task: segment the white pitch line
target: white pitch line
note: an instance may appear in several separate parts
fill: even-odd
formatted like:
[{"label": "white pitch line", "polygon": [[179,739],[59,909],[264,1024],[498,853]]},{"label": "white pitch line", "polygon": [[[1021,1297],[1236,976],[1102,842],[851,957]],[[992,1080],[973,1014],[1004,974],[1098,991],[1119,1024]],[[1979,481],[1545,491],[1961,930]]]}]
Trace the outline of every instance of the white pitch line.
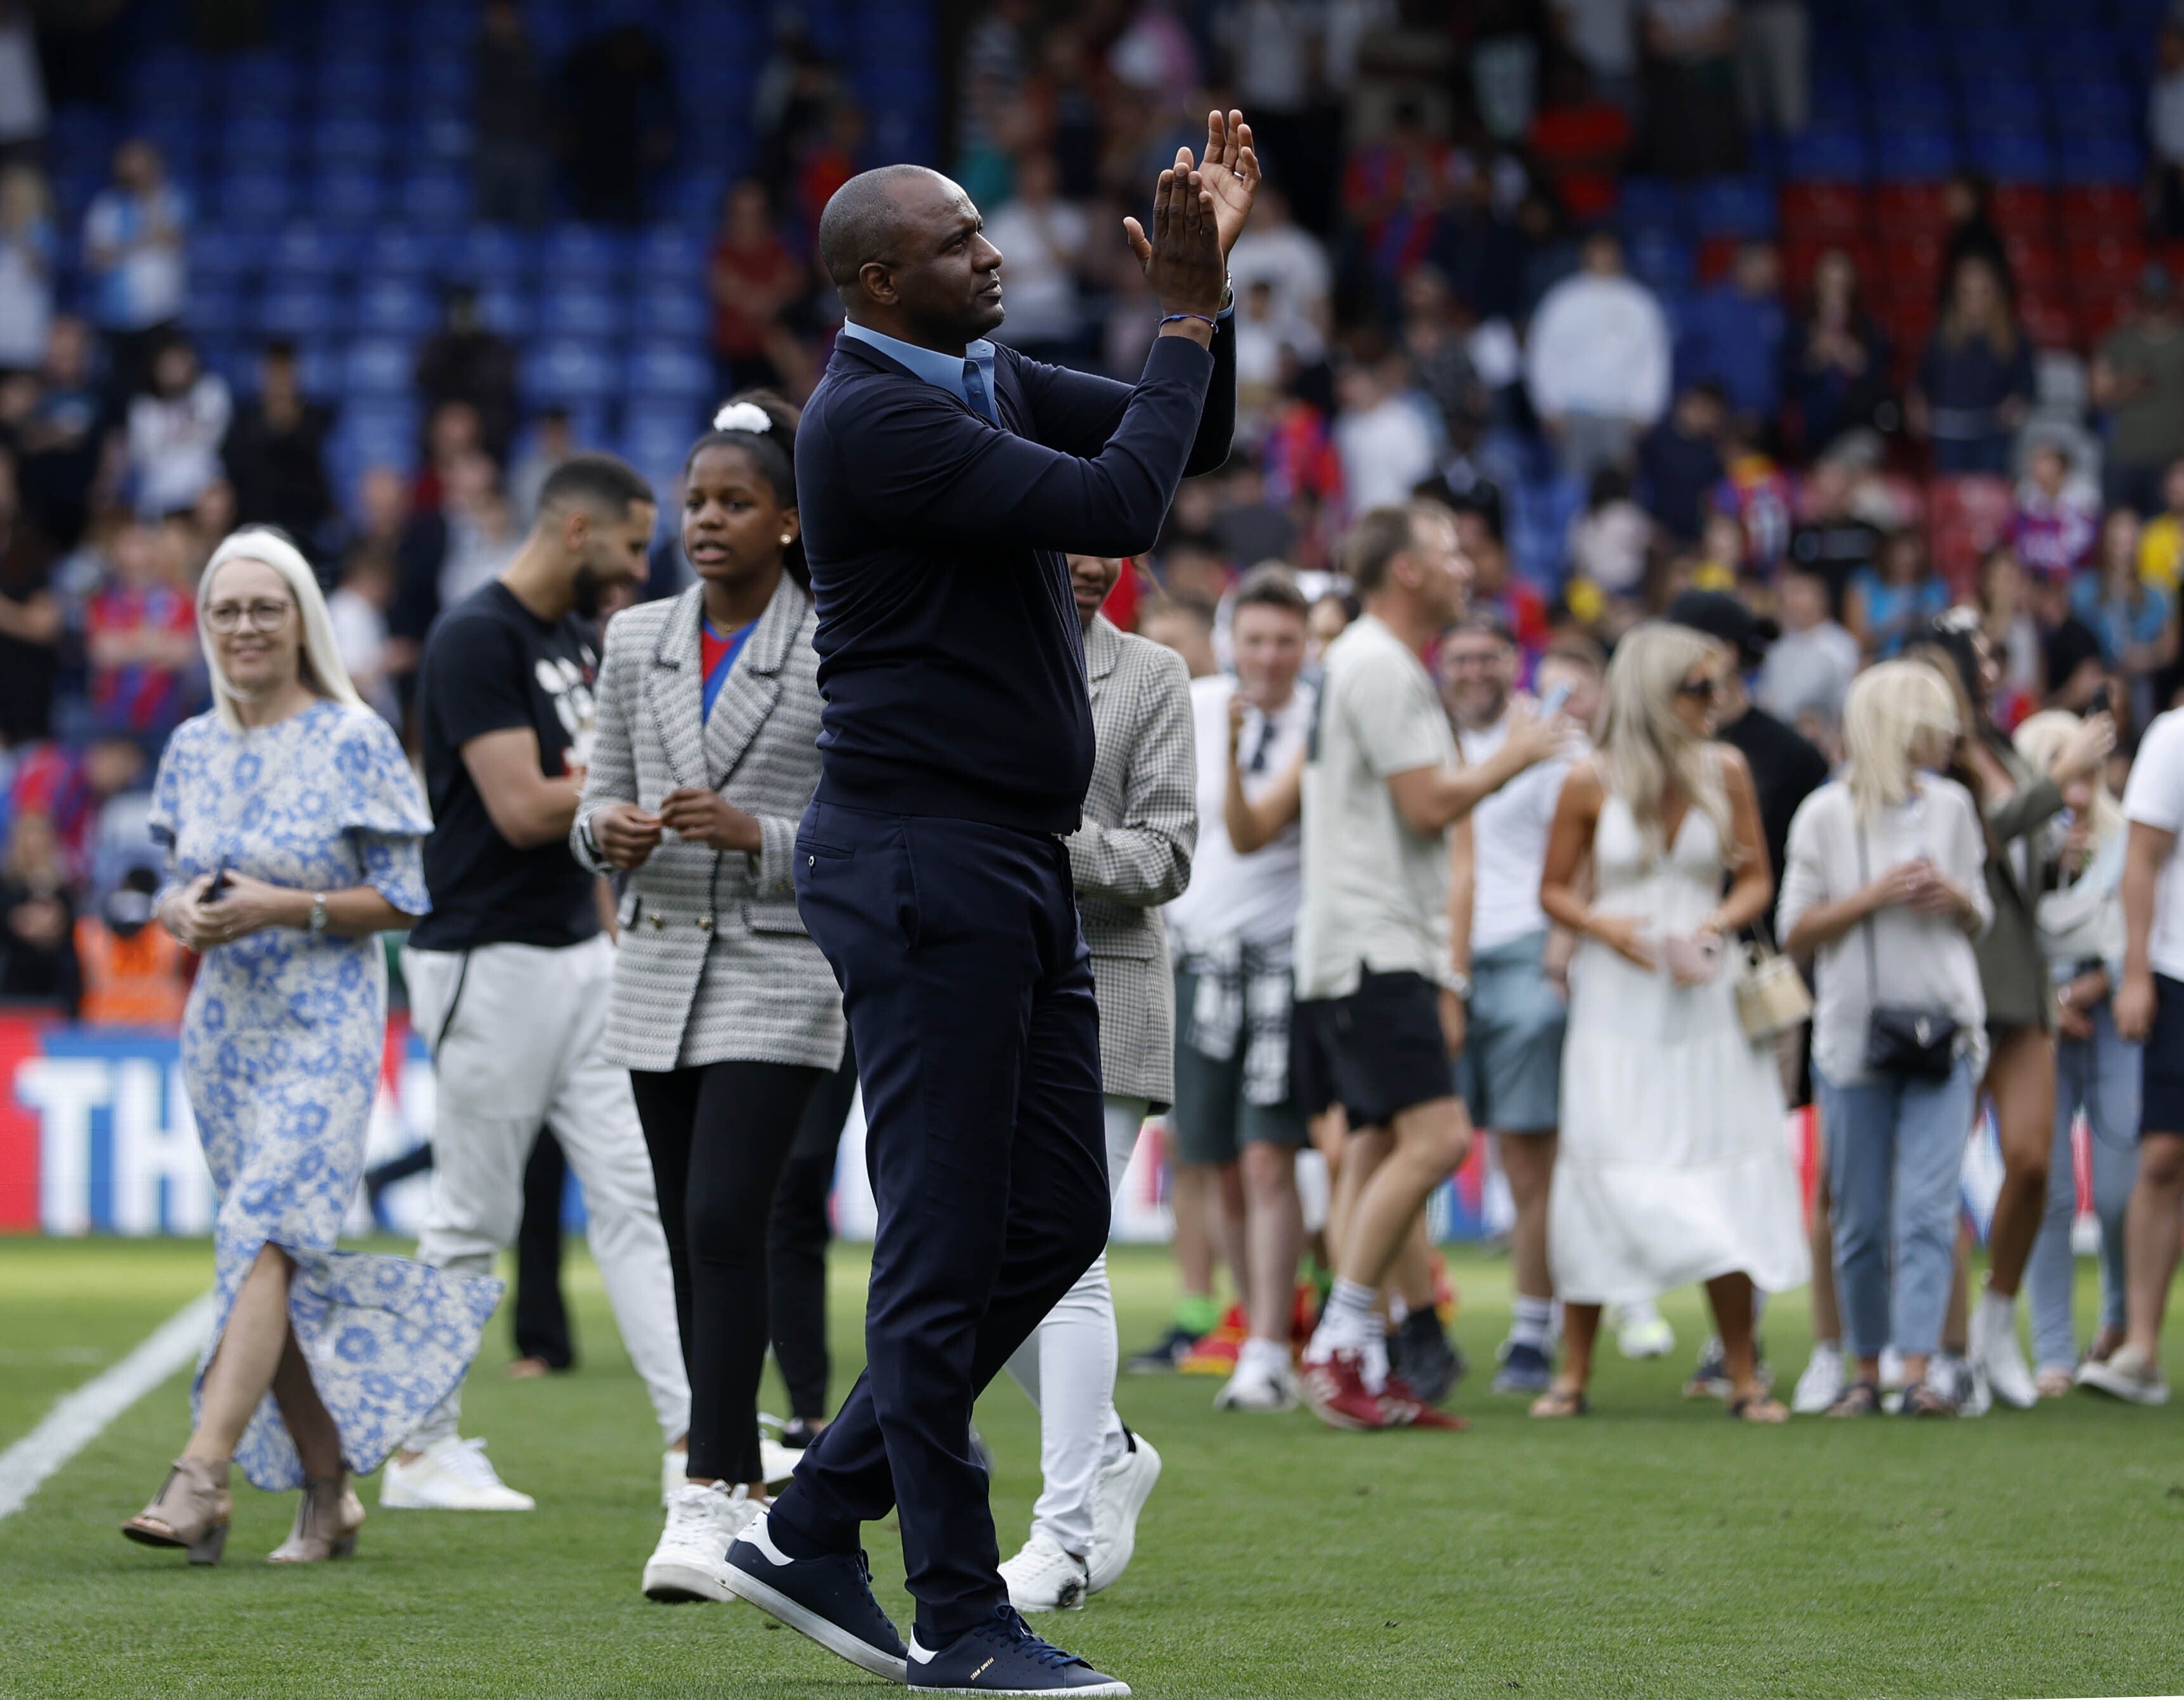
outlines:
[{"label": "white pitch line", "polygon": [[0,1454],[0,1519],[18,1511],[50,1477],[99,1435],[112,1421],[199,1354],[209,1333],[214,1316],[214,1296],[209,1291],[183,1307],[116,1364],[58,1400],[32,1432]]}]

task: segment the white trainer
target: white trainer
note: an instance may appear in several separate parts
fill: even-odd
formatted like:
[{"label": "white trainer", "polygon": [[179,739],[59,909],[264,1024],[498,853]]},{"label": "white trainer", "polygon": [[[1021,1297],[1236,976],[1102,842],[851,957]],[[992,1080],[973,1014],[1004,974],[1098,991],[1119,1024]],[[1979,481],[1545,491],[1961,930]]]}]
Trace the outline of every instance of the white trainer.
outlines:
[{"label": "white trainer", "polygon": [[2120,1347],[2104,1361],[2088,1360],[2077,1369],[2077,1385],[2140,1405],[2157,1406],[2167,1403],[2170,1391],[2157,1364],[2138,1348],[2127,1344]]},{"label": "white trainer", "polygon": [[2031,1409],[2038,1404],[2037,1387],[2018,1340],[2015,1327],[2016,1304],[2014,1297],[2006,1300],[1987,1290],[1975,1307],[1970,1322],[1967,1356],[1975,1372],[1982,1372],[1994,1397],[2017,1409]]},{"label": "white trainer", "polygon": [[379,1500],[382,1508],[492,1511],[528,1511],[536,1508],[534,1499],[504,1485],[485,1455],[485,1441],[450,1436],[430,1444],[414,1461],[404,1463],[398,1454],[389,1458],[383,1469]]},{"label": "white trainer", "polygon": [[1809,1359],[1794,1389],[1791,1402],[1792,1413],[1802,1415],[1823,1414],[1843,1395],[1847,1385],[1844,1360],[1839,1343],[1822,1341],[1815,1343]]},{"label": "white trainer", "polygon": [[666,1510],[672,1502],[675,1493],[688,1484],[688,1447],[666,1449],[662,1454],[660,1497],[661,1509]]},{"label": "white trainer", "polygon": [[1012,1606],[1021,1614],[1063,1610],[1081,1610],[1089,1594],[1089,1569],[1086,1559],[1070,1553],[1046,1533],[1035,1531],[1018,1552],[999,1567]]},{"label": "white trainer", "polygon": [[723,1602],[734,1597],[728,1580],[727,1549],[757,1515],[760,1508],[750,1502],[746,1485],[684,1483],[671,1494],[662,1536],[644,1569],[642,1587],[646,1597],[667,1603],[703,1600]]},{"label": "white trainer", "polygon": [[802,1451],[785,1446],[781,1441],[762,1435],[760,1440],[761,1469],[765,1480],[770,1486],[785,1483],[792,1477],[804,1454]]},{"label": "white trainer", "polygon": [[1879,1385],[1884,1393],[1900,1393],[1906,1382],[1902,1355],[1892,1344],[1884,1347],[1879,1356]]},{"label": "white trainer", "polygon": [[1663,1357],[1673,1351],[1676,1340],[1673,1329],[1651,1301],[1618,1306],[1616,1318],[1618,1351],[1624,1359],[1638,1361]]},{"label": "white trainer", "polygon": [[1296,1408],[1301,1398],[1298,1380],[1284,1352],[1279,1359],[1268,1361],[1251,1357],[1240,1358],[1236,1369],[1217,1393],[1213,1402],[1217,1410],[1282,1413]]},{"label": "white trainer", "polygon": [[1159,1454],[1143,1436],[1124,1430],[1128,1449],[1123,1457],[1100,1469],[1095,1489],[1094,1536],[1088,1558],[1088,1593],[1099,1593],[1121,1577],[1134,1556],[1137,1520],[1159,1477],[1162,1465]]}]

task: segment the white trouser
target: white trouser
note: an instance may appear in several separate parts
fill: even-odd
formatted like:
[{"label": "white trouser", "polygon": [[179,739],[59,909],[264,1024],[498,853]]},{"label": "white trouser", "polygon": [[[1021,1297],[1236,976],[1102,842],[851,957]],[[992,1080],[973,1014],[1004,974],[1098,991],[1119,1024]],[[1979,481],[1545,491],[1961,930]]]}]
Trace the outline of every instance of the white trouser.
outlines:
[{"label": "white trouser", "polygon": [[[1125,1452],[1127,1441],[1112,1401],[1118,1361],[1117,1330],[1104,1250],[1006,1363],[1008,1370],[1040,1412],[1043,1491],[1034,1508],[1033,1533],[1046,1533],[1067,1551],[1082,1557],[1089,1552],[1094,1527],[1094,1507],[1100,1470]],[[1148,1100],[1110,1094],[1105,1099],[1105,1128],[1111,1198],[1118,1192],[1149,1108]]]},{"label": "white trouser", "polygon": [[[561,949],[500,943],[461,953],[405,949],[403,965],[416,1028],[434,1047],[437,1096],[432,1195],[416,1255],[432,1266],[490,1274],[497,1252],[513,1244],[521,1218],[523,1173],[540,1128],[551,1127],[583,1190],[589,1241],[630,1360],[649,1390],[665,1439],[687,1432],[690,1397],[677,1329],[671,1271],[648,1154],[626,1073],[600,1055],[612,984],[614,945],[604,935]],[[417,1449],[458,1431],[460,1385],[409,1438]]]}]

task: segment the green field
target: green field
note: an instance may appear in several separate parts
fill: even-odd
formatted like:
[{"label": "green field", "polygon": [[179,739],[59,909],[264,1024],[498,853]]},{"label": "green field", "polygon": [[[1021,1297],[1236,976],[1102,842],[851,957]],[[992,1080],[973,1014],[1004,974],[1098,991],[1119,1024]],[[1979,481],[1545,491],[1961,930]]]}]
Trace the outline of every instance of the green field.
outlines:
[{"label": "green field", "polygon": [[[2128,1410],[2084,1396],[1970,1424],[1800,1421],[1784,1431],[1735,1426],[1677,1388],[1702,1325],[1694,1294],[1664,1307],[1682,1338],[1669,1363],[1606,1366],[1590,1419],[1543,1425],[1485,1391],[1483,1368],[1452,1402],[1474,1421],[1469,1434],[1334,1435],[1308,1417],[1217,1416],[1202,1378],[1125,1378],[1123,1413],[1157,1443],[1167,1463],[1126,1578],[1050,1631],[1153,1697],[2126,1695],[2184,1692],[2184,1410]],[[547,1382],[509,1381],[505,1324],[496,1319],[465,1412],[507,1478],[541,1501],[528,1516],[375,1512],[354,1563],[279,1569],[256,1561],[285,1534],[293,1502],[239,1488],[227,1563],[209,1571],[122,1541],[114,1527],[154,1490],[186,1428],[183,1377],[136,1405],[0,1527],[0,1695],[20,1696],[750,1696],[783,1700],[886,1690],[742,1605],[656,1607],[640,1597],[638,1575],[658,1530],[656,1435],[588,1261],[571,1266],[582,1365]],[[203,1243],[0,1241],[0,1446],[21,1437],[56,1397],[122,1355],[209,1279]],[[1004,1382],[978,1413],[1000,1465],[994,1493],[1005,1553],[1021,1538],[1035,1488],[1036,1428],[1027,1402]],[[1506,1322],[1507,1265],[1462,1253],[1460,1340],[1483,1366]],[[1126,1349],[1156,1333],[1171,1286],[1163,1256],[1127,1249],[1114,1257]],[[860,1355],[863,1258],[844,1247],[835,1260],[834,1313],[842,1388]],[[899,1549],[889,1530],[870,1535],[880,1598],[908,1626]],[[1769,1316],[1772,1354],[1791,1375],[1806,1352],[1802,1302]]]}]

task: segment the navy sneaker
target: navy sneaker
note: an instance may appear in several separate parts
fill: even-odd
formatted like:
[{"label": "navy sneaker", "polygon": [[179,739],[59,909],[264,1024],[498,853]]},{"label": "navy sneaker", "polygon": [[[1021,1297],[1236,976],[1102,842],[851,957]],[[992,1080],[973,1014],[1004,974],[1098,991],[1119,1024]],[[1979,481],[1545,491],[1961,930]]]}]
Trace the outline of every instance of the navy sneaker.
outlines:
[{"label": "navy sneaker", "polygon": [[1032,1695],[1054,1693],[1087,1697],[1128,1697],[1133,1692],[1126,1683],[1097,1671],[1085,1660],[1057,1648],[1031,1632],[1014,1608],[1004,1602],[992,1618],[933,1652],[913,1641],[909,1653],[908,1685],[913,1691],[965,1695]]},{"label": "navy sneaker", "polygon": [[1535,1394],[1546,1391],[1552,1382],[1552,1367],[1548,1353],[1538,1346],[1513,1340],[1506,1342],[1502,1349],[1502,1367],[1492,1384],[1492,1391],[1505,1394]]},{"label": "navy sneaker", "polygon": [[1447,1397],[1469,1368],[1460,1349],[1450,1340],[1435,1311],[1429,1307],[1411,1313],[1387,1340],[1391,1373],[1399,1377],[1422,1402],[1436,1406]]},{"label": "navy sneaker", "polygon": [[1177,1324],[1172,1327],[1165,1335],[1151,1347],[1129,1358],[1127,1368],[1133,1374],[1172,1373],[1190,1352],[1201,1336]]},{"label": "navy sneaker", "polygon": [[906,1650],[900,1636],[878,1603],[871,1590],[869,1566],[863,1552],[796,1560],[782,1552],[767,1533],[766,1514],[760,1513],[730,1547],[726,1558],[725,1580],[731,1592],[866,1671],[900,1683],[905,1680]]}]

